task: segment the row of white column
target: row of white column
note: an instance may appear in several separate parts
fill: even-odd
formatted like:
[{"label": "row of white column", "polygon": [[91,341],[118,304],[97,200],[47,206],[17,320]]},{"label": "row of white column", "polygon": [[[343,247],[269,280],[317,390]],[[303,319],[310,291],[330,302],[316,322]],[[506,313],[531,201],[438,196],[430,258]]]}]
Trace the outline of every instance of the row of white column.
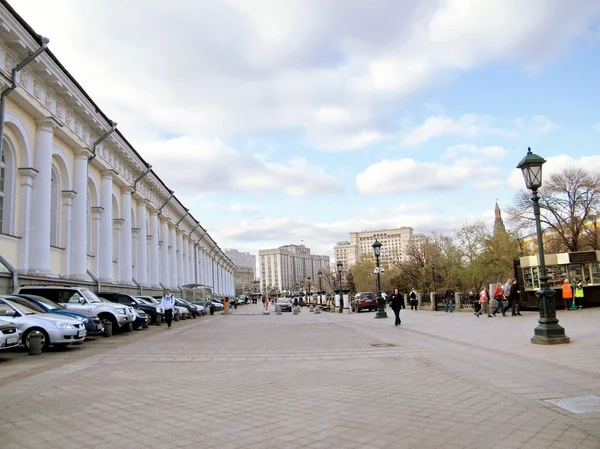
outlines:
[{"label": "row of white column", "polygon": [[[232,271],[213,259],[208,252],[167,218],[159,218],[159,210],[148,208],[149,204],[143,197],[136,198],[139,228],[133,228],[131,214],[133,188],[121,187],[120,218],[114,217],[112,199],[114,170],[107,170],[102,173],[100,197],[101,206],[91,210],[92,237],[95,241],[96,255],[96,274],[103,283],[133,284],[134,278],[138,284],[175,288],[191,283],[197,283],[212,287],[215,294],[234,295],[234,277]],[[51,178],[53,135],[58,123],[52,119],[37,121],[34,162],[33,170],[27,168],[21,169],[21,196],[20,219],[24,230],[19,252],[19,264],[21,271],[36,275],[51,276],[50,261]],[[73,191],[63,192],[63,214],[66,249],[62,270],[72,279],[87,279],[87,244],[88,208],[87,199],[88,177],[88,160],[92,153],[87,149],[79,149],[75,154],[73,181]],[[150,235],[146,230],[149,209]],[[134,269],[134,246],[135,250],[135,274]]]}]

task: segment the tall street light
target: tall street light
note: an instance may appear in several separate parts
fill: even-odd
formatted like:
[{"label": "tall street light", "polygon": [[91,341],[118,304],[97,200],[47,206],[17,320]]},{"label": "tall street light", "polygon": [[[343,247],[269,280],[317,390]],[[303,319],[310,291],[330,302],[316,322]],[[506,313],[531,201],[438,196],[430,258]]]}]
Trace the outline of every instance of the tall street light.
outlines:
[{"label": "tall street light", "polygon": [[340,301],[339,302],[339,313],[343,313],[343,303],[342,282],[342,277],[343,263],[339,260],[336,265],[338,274],[339,286]]},{"label": "tall street light", "polygon": [[387,318],[387,314],[385,308],[384,300],[381,294],[380,277],[380,270],[379,259],[381,252],[381,248],[382,244],[376,239],[372,246],[376,260],[377,286],[377,294],[378,310],[375,315],[375,318]]},{"label": "tall street light", "polygon": [[538,298],[540,319],[538,321],[538,325],[534,330],[534,337],[531,338],[531,343],[545,345],[570,343],[570,339],[566,336],[564,328],[559,325],[556,316],[555,301],[554,297],[555,291],[549,287],[546,270],[540,216],[540,212],[538,190],[542,184],[542,165],[547,161],[536,154],[534,154],[529,147],[526,155],[516,167],[522,171],[526,186],[532,193],[532,198],[535,219],[538,243],[540,272],[540,289],[535,293]]},{"label": "tall street light", "polygon": [[310,280],[311,282],[311,276],[307,276],[308,285],[308,289],[307,298],[309,305],[310,303],[312,298],[311,291],[311,285]]},{"label": "tall street light", "polygon": [[437,311],[437,286],[435,274],[435,266],[432,262],[431,266],[432,270],[432,276],[434,287],[433,306],[433,310],[436,311]]},{"label": "tall street light", "polygon": [[322,271],[320,270],[318,271],[319,289],[319,304],[322,305],[322,293],[323,295],[322,288],[322,283],[321,285],[322,279]]}]

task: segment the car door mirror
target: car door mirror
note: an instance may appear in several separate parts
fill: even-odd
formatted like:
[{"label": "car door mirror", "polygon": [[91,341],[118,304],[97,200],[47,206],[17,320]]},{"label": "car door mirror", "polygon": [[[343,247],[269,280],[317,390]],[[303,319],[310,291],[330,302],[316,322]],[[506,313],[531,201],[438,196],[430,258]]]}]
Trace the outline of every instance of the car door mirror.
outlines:
[{"label": "car door mirror", "polygon": [[5,316],[9,316],[14,317],[16,316],[16,311],[11,309],[10,310],[6,310],[5,312]]},{"label": "car door mirror", "polygon": [[85,299],[82,297],[81,296],[78,300],[79,303],[81,304],[85,304]]}]

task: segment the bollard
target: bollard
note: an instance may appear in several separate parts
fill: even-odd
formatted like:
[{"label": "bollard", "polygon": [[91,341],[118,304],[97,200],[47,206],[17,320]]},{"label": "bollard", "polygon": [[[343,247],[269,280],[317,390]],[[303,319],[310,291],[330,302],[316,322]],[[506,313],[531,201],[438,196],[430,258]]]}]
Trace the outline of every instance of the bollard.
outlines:
[{"label": "bollard", "polygon": [[314,307],[311,303],[309,310],[309,312],[314,312]]},{"label": "bollard", "polygon": [[276,314],[278,315],[282,315],[281,306],[277,305],[275,307]]},{"label": "bollard", "polygon": [[321,314],[321,311],[319,306],[317,305],[314,310],[314,314]]},{"label": "bollard", "polygon": [[174,317],[174,321],[180,321],[180,314],[181,313],[177,312]]},{"label": "bollard", "polygon": [[106,320],[103,322],[104,328],[103,333],[103,337],[111,337],[113,332],[112,329],[112,322],[108,320]]},{"label": "bollard", "polygon": [[156,326],[160,326],[162,322],[162,315],[158,314],[156,314],[155,319],[155,324]]},{"label": "bollard", "polygon": [[42,336],[40,332],[35,331],[30,333],[28,337],[29,347],[29,355],[40,355],[42,352]]}]

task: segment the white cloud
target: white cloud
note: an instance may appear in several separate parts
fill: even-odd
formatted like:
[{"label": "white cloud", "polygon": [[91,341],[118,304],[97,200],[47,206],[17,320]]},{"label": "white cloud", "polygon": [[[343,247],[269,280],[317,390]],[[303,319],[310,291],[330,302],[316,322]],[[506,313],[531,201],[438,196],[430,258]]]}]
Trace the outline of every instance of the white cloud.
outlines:
[{"label": "white cloud", "polygon": [[396,160],[384,160],[370,166],[356,177],[357,188],[360,193],[367,194],[404,193],[414,191],[452,189],[459,187],[465,180],[480,180],[499,174],[499,169],[485,164],[481,159],[460,159],[452,164],[445,164],[434,162],[421,162],[408,158]]},{"label": "white cloud", "polygon": [[159,142],[148,142],[143,145],[145,157],[157,168],[157,173],[179,195],[189,196],[209,192],[243,192],[247,193],[266,192],[282,192],[290,195],[335,194],[341,192],[341,187],[336,179],[321,168],[310,165],[305,158],[294,158],[285,163],[268,162],[264,157],[244,154],[224,144],[217,139],[195,139],[188,137],[183,137]]},{"label": "white cloud", "polygon": [[449,136],[472,140],[492,136],[497,136],[505,138],[515,138],[521,135],[527,135],[535,133],[545,133],[554,129],[556,125],[548,117],[541,115],[536,115],[528,119],[519,118],[513,119],[512,126],[499,119],[486,115],[472,113],[463,115],[457,119],[444,115],[432,116],[428,118],[420,125],[405,133],[402,139],[402,143],[409,146],[417,146],[434,139]]},{"label": "white cloud", "polygon": [[[491,0],[475,4],[466,1],[424,2],[384,0],[339,2],[331,0],[317,2],[266,0],[224,2],[216,0],[198,2],[146,0],[84,2],[73,0],[33,0],[16,5],[18,12],[38,30],[51,38],[50,47],[109,115],[118,121],[128,138],[155,136],[165,132],[200,137],[237,133],[276,131],[298,132],[317,148],[334,151],[367,147],[394,133],[399,106],[408,96],[435,83],[442,82],[456,72],[505,61],[516,62],[533,69],[556,57],[569,43],[589,30],[598,17],[599,3],[593,0],[566,2],[558,0]],[[452,131],[453,123],[439,120],[411,138],[415,143],[436,134],[435,127]],[[466,117],[458,125],[464,137],[484,131],[478,119]]]},{"label": "white cloud", "polygon": [[474,145],[466,145],[462,144],[453,146],[445,150],[442,155],[442,158],[454,158],[462,154],[466,154],[475,156],[479,155],[497,159],[504,157],[506,155],[506,151],[503,147],[499,146],[494,146],[478,147]]},{"label": "white cloud", "polygon": [[[547,162],[543,166],[543,178],[547,179],[550,174],[561,172],[566,167],[582,168],[590,172],[596,173],[600,173],[600,156],[584,156],[578,159],[575,159],[568,155],[556,155],[558,156],[546,157]],[[511,173],[508,180],[508,184],[512,187],[519,189],[526,189],[522,173],[521,171],[515,168]]]}]

